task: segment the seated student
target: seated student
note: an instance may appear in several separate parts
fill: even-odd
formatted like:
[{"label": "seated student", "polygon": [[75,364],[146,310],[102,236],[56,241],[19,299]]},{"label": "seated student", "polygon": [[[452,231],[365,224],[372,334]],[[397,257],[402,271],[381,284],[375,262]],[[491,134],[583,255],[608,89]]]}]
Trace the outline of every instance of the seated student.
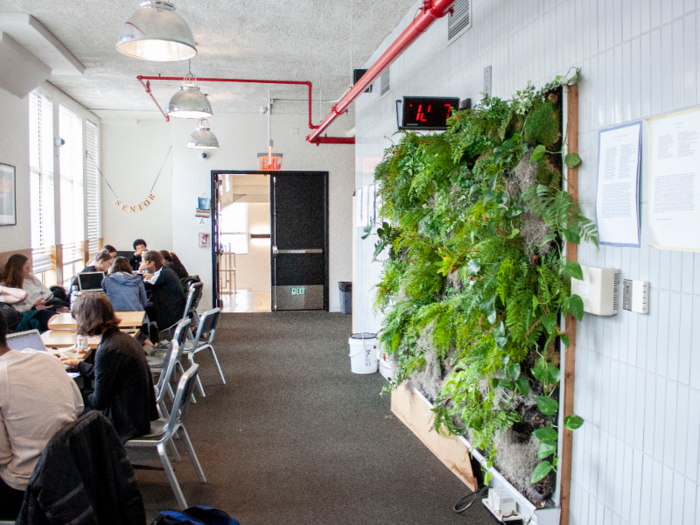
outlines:
[{"label": "seated student", "polygon": [[115,310],[120,311],[145,311],[147,304],[147,300],[145,286],[142,277],[138,275],[134,275],[129,261],[124,257],[116,257],[113,261],[111,268],[109,270],[109,275],[103,280],[102,287]]},{"label": "seated student", "polygon": [[163,266],[164,261],[159,252],[151,250],[144,253],[141,270],[152,275],[146,282],[146,290],[151,292],[151,301],[153,305],[151,320],[155,320],[160,331],[170,328],[182,319],[186,303],[186,298],[180,281],[174,271]]},{"label": "seated student", "polygon": [[186,269],[183,264],[175,253],[164,250],[160,250],[159,252],[163,258],[166,263],[165,267],[173,270],[177,275],[181,279],[186,279],[189,275]]},{"label": "seated student", "polygon": [[137,271],[142,263],[142,256],[147,250],[147,245],[145,240],[141,239],[138,239],[134,241],[133,245],[135,252],[129,260],[133,271]]},{"label": "seated student", "polygon": [[6,340],[7,328],[4,317],[0,315],[0,520],[15,520],[23,502],[24,492],[36,464],[51,437],[66,424],[75,420],[83,412],[83,403],[80,392],[74,382],[66,373],[61,361],[47,353],[30,349],[20,351],[8,349]]},{"label": "seated student", "polygon": [[0,277],[0,284],[9,288],[19,288],[27,292],[27,297],[22,301],[13,304],[14,308],[24,316],[20,325],[23,329],[37,328],[42,332],[48,330],[48,321],[53,315],[69,311],[64,302],[54,299],[51,291],[31,274],[32,265],[28,257],[21,254],[14,254],[8,260]]},{"label": "seated student", "polygon": [[120,331],[114,309],[108,298],[101,294],[88,293],[80,296],[74,305],[72,313],[77,322],[77,332],[90,336],[102,335],[99,345],[94,353],[94,363],[84,361],[67,363],[76,366],[82,376],[92,380],[94,390],[85,397],[86,406],[101,411],[112,423],[123,443],[129,439],[149,433],[150,429],[150,422],[158,417],[152,378],[143,347],[133,337]]},{"label": "seated student", "polygon": [[28,294],[27,292],[21,289],[4,287],[0,285],[0,313],[4,318],[10,331],[13,331],[17,325],[21,322],[22,316],[12,305],[23,301],[27,298]]},{"label": "seated student", "polygon": [[[113,259],[113,257],[105,248],[96,256],[94,261],[78,273],[104,272],[107,273],[111,267]],[[78,277],[76,277],[71,284],[71,301],[73,301],[75,297],[75,293],[79,290]]]}]

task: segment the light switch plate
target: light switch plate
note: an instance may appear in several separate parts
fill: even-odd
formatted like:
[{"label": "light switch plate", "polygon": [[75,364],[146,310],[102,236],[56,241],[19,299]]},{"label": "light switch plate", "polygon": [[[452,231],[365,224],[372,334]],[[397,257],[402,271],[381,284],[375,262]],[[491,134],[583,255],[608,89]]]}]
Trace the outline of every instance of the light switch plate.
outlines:
[{"label": "light switch plate", "polygon": [[642,314],[649,314],[649,281],[629,280],[625,279],[623,283],[623,309],[626,310]]}]

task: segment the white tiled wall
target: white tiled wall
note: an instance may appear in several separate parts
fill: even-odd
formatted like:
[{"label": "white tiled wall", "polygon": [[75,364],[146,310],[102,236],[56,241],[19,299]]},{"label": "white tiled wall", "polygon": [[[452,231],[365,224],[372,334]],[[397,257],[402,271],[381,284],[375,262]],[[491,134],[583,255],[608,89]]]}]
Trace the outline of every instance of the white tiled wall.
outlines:
[{"label": "white tiled wall", "polygon": [[[587,216],[594,217],[598,130],[695,106],[698,98],[700,67],[700,12],[694,0],[473,0],[473,28],[448,47],[446,40],[446,20],[439,20],[391,66],[391,93],[380,99],[378,91],[360,96],[356,104],[356,187],[372,183],[374,169],[396,128],[395,100],[405,95],[449,95],[479,101],[485,66],[493,66],[493,96],[508,97],[531,81],[538,87],[574,66],[581,68],[583,79],[580,85],[580,201]],[[649,280],[652,286],[649,316],[623,311],[610,319],[587,315],[578,326],[575,409],[587,422],[574,436],[571,524],[694,524],[700,522],[698,468],[700,433],[700,254],[660,251],[647,246],[647,148],[645,125],[642,182],[642,248],[581,246],[578,260],[583,264],[620,268],[623,278]],[[373,238],[357,243],[357,329],[376,332],[382,320],[371,311],[372,287],[378,278],[377,264],[371,264]],[[418,2],[371,59],[370,65],[407,25],[422,2]]]}]

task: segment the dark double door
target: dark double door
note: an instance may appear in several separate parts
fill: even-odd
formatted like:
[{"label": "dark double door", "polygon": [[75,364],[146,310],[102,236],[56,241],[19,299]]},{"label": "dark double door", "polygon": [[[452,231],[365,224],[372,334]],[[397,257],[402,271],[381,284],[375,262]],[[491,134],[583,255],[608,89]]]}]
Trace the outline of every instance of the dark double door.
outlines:
[{"label": "dark double door", "polygon": [[[271,275],[271,306],[273,311],[300,310],[328,310],[328,172],[224,172],[212,172],[212,209],[218,210],[218,179],[220,175],[254,175],[266,173],[270,175]],[[215,303],[219,304],[219,279],[218,258],[219,250],[217,211],[212,221],[213,251],[213,278]]]}]

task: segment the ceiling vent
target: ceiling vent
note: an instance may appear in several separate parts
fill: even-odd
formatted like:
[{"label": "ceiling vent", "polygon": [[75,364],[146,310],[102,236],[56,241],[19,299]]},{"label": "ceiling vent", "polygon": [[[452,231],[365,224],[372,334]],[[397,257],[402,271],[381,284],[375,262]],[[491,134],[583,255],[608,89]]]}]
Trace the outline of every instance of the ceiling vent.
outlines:
[{"label": "ceiling vent", "polygon": [[380,96],[384,96],[386,94],[390,91],[390,67],[386,67],[380,76]]},{"label": "ceiling vent", "polygon": [[472,27],[471,18],[471,0],[456,0],[453,5],[453,13],[448,16],[448,43],[456,39],[469,29]]}]

